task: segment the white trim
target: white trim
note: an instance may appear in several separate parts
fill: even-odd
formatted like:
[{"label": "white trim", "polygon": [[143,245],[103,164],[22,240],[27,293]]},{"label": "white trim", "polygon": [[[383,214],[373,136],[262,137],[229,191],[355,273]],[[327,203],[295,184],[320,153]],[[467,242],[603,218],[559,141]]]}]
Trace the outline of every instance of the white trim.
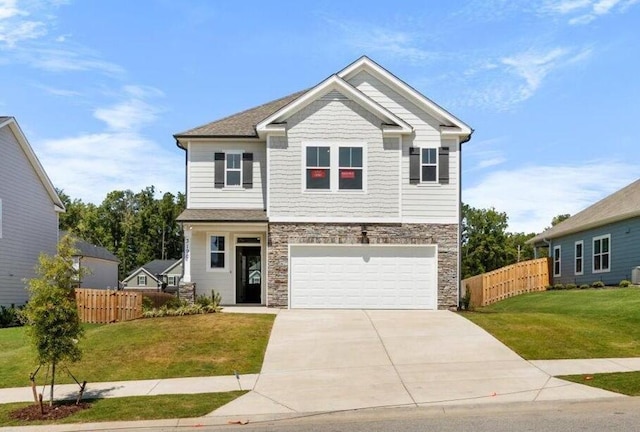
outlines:
[{"label": "white trim", "polygon": [[[604,235],[596,236],[592,237],[592,273],[596,274],[599,273],[607,273],[611,271],[611,266],[612,262],[611,257],[612,251],[611,234],[606,234]],[[608,242],[608,251],[605,253],[608,257],[608,265],[606,269],[602,269],[602,257],[604,254],[602,251],[602,240],[607,238]],[[599,254],[601,258],[600,262],[601,270],[595,270],[595,255],[596,257],[595,248],[595,241],[600,241],[601,252]]]},{"label": "white trim", "polygon": [[371,73],[386,84],[393,88],[423,109],[441,119],[449,122],[461,129],[457,136],[469,136],[473,130],[469,126],[453,115],[417,91],[376,63],[364,55],[359,59],[339,72],[337,75],[347,80],[363,70]]},{"label": "white trim", "polygon": [[[233,285],[233,296],[234,302],[232,303],[236,305],[245,303],[238,303],[237,296],[237,281],[238,277],[237,272],[237,263],[235,259],[237,255],[237,248],[246,246],[251,247],[260,247],[261,265],[261,279],[260,296],[261,298],[260,305],[266,305],[266,294],[267,280],[264,276],[264,271],[262,270],[265,266],[266,262],[266,233],[242,232],[233,232],[233,245],[234,259],[233,266],[230,271],[232,275]],[[242,237],[255,237],[259,238],[259,243],[243,243],[239,244],[237,240]],[[262,239],[264,234],[265,240]]]},{"label": "white trim", "polygon": [[[561,247],[562,246],[558,245],[553,247],[553,256],[552,260],[553,266],[553,276],[556,277],[561,277]],[[557,259],[558,269],[557,267],[558,272],[556,274],[556,249],[558,252]]]},{"label": "white trim", "polygon": [[264,137],[266,133],[270,132],[270,123],[280,123],[293,114],[324,95],[334,90],[341,92],[370,112],[388,123],[394,123],[399,126],[393,128],[383,127],[383,133],[398,133],[409,134],[413,132],[413,128],[403,120],[352,86],[337,75],[333,75],[328,78],[304,94],[282,108],[261,122],[255,127],[260,137]]},{"label": "white trim", "polygon": [[[352,194],[356,193],[363,194],[367,193],[368,162],[367,164],[368,155],[366,143],[362,142],[336,141],[306,141],[301,144],[301,181],[301,190],[303,194],[343,193]],[[362,148],[362,189],[340,189],[339,186],[339,150],[344,147],[357,147]],[[329,189],[308,189],[306,183],[306,172],[309,168],[306,164],[306,153],[308,147],[329,147],[330,155],[330,162],[329,167],[318,167],[318,169],[329,169]]]},{"label": "white trim", "polygon": [[[583,275],[584,273],[584,258],[585,254],[584,245],[584,240],[574,241],[574,275]],[[581,260],[581,271],[579,272],[576,271],[577,265],[578,256],[577,255],[577,246],[581,244],[581,255],[579,259]]]},{"label": "white trim", "polygon": [[[141,286],[147,286],[147,275],[142,274],[138,274],[136,280],[136,286],[140,287]],[[142,283],[140,283],[141,279],[141,277],[144,282]]]},{"label": "white trim", "polygon": [[399,177],[398,182],[398,216],[401,220],[403,216],[403,139],[402,135],[397,137],[399,149],[398,174]]},{"label": "white trim", "polygon": [[[439,184],[439,147],[430,147],[426,146],[424,147],[420,146],[420,185],[430,185]],[[435,175],[435,180],[423,180],[423,172],[422,168],[426,166],[435,166],[436,170]],[[423,152],[426,150],[433,150],[435,154],[435,163],[431,163],[425,164],[423,162]]]},{"label": "white trim", "polygon": [[[224,185],[223,189],[234,190],[243,189],[243,150],[233,149],[235,150],[224,150]],[[238,155],[240,159],[240,168],[228,168],[227,155]],[[227,174],[230,172],[240,172],[239,184],[235,185],[231,185],[227,184]]]},{"label": "white trim", "polygon": [[271,136],[267,136],[266,141],[266,154],[265,158],[266,170],[266,195],[265,200],[266,200],[265,204],[266,214],[267,218],[269,218],[270,210],[271,197],[270,188],[270,176],[271,172],[270,167],[270,158],[271,158],[270,154]]},{"label": "white trim", "polygon": [[187,146],[186,150],[187,154],[186,171],[187,171],[186,176],[186,200],[187,206],[192,202],[191,195],[191,159],[192,155],[191,150],[191,140],[187,141]]},{"label": "white trim", "polygon": [[[229,232],[224,232],[212,231],[206,233],[206,244],[207,254],[205,262],[205,268],[206,272],[228,272],[231,267],[229,249],[231,245],[229,241]],[[211,264],[211,236],[222,237],[224,238],[224,268],[212,268],[210,264]]]}]

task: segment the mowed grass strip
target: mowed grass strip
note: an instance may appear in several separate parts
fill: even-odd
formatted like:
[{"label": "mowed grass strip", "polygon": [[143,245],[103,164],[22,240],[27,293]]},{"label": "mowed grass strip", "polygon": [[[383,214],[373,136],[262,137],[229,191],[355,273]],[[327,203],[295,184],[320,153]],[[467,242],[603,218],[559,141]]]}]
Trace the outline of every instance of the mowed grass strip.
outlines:
[{"label": "mowed grass strip", "polygon": [[[621,373],[614,373],[579,375],[558,376],[558,378],[606,390],[631,396],[640,396],[640,372],[623,372]],[[585,378],[590,376],[590,380]]]},{"label": "mowed grass strip", "polygon": [[[83,351],[83,360],[70,366],[71,372],[81,381],[96,382],[181,377],[231,375],[236,371],[241,374],[256,373],[260,370],[275,315],[255,314],[216,313],[215,314],[143,319],[106,325],[88,326],[84,337],[80,343]],[[0,329],[0,388],[29,386],[29,376],[36,368],[35,355],[24,333],[24,328]],[[74,382],[63,370],[59,368],[57,383],[69,383]],[[46,372],[43,367],[39,372],[37,382],[41,386]]]},{"label": "mowed grass strip", "polygon": [[233,392],[196,394],[129,397],[91,400],[92,406],[88,409],[73,414],[66,418],[54,421],[23,421],[10,418],[11,411],[30,405],[26,403],[0,404],[0,426],[19,426],[43,424],[78,423],[112,421],[126,421],[147,420],[171,418],[187,418],[203,416],[228,403],[247,392],[245,391],[235,391]]},{"label": "mowed grass strip", "polygon": [[626,357],[640,357],[640,287],[629,288],[613,288],[541,292],[517,296],[471,312],[466,312],[462,315],[486,330],[526,359],[560,359]]}]

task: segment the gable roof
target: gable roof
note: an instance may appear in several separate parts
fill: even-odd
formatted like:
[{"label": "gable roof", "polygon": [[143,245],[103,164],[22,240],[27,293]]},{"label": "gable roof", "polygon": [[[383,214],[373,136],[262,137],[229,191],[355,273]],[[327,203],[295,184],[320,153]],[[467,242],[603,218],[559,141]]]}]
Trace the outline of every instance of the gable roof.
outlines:
[{"label": "gable roof", "polygon": [[12,132],[44,187],[54,205],[54,209],[58,212],[64,212],[65,208],[52,183],[27,140],[25,136],[14,117],[6,116],[0,116],[0,129],[7,126]]},{"label": "gable roof", "polygon": [[527,241],[527,243],[532,244],[597,227],[638,216],[640,216],[640,178],[638,180],[610,195],[562,222]]},{"label": "gable roof", "polygon": [[143,271],[149,275],[155,280],[157,281],[155,275],[159,274],[163,274],[175,266],[183,260],[179,259],[163,260],[157,259],[149,262],[140,267],[133,271],[125,278],[123,282],[130,280],[134,276],[141,271]]},{"label": "gable roof", "polygon": [[[72,234],[74,241],[75,239],[74,248],[78,251],[77,255],[84,257],[88,257],[111,261],[119,263],[119,259],[107,249],[103,247],[94,245]],[[60,231],[60,237],[67,235],[69,233],[66,231]]]}]

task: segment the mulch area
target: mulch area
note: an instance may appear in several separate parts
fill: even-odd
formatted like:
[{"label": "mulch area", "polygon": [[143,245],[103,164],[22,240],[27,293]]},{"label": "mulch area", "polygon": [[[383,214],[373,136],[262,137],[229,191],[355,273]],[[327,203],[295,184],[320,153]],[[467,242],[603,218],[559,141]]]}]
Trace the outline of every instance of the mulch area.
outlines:
[{"label": "mulch area", "polygon": [[56,402],[51,408],[46,402],[44,405],[44,416],[42,413],[39,405],[31,405],[17,410],[10,413],[10,417],[13,419],[26,421],[47,420],[56,420],[64,418],[73,414],[76,412],[90,408],[91,404],[86,402],[82,402],[77,405],[72,401],[67,402]]}]

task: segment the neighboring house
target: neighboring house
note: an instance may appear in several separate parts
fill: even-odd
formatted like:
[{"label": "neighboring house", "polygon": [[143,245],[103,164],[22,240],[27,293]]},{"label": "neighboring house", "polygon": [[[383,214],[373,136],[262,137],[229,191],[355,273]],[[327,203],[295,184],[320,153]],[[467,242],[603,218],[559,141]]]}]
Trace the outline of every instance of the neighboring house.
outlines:
[{"label": "neighboring house", "polygon": [[[104,247],[96,246],[74,236],[75,241],[74,246],[77,252],[73,257],[74,264],[75,268],[85,273],[82,277],[78,284],[80,288],[103,289],[110,289],[117,290],[119,285],[118,271],[119,259]],[[63,237],[68,232],[60,231],[60,237]]]},{"label": "neighboring house", "polygon": [[26,280],[35,277],[35,269],[40,253],[55,254],[58,238],[58,214],[66,210],[55,189],[15,119],[11,117],[0,117],[0,305],[8,306],[12,304],[19,305],[25,304],[29,296],[25,286]]},{"label": "neighboring house", "polygon": [[223,304],[257,303],[273,307],[324,308],[433,309],[458,305],[459,289],[460,146],[472,136],[470,127],[365,56],[312,88],[175,135],[178,146],[186,151],[186,209],[178,218],[185,232],[184,283],[195,283],[197,296],[213,290],[220,292]]},{"label": "neighboring house", "polygon": [[182,275],[182,259],[174,260],[154,260],[133,271],[123,282],[123,288],[126,290],[151,291],[156,291],[160,290],[163,283],[167,284],[164,291],[171,292],[176,292]]},{"label": "neighboring house", "polygon": [[599,280],[607,284],[616,285],[622,280],[631,280],[634,269],[640,265],[640,179],[531,239],[527,242],[537,247],[548,247],[551,260],[551,272],[554,283],[590,284]]}]

